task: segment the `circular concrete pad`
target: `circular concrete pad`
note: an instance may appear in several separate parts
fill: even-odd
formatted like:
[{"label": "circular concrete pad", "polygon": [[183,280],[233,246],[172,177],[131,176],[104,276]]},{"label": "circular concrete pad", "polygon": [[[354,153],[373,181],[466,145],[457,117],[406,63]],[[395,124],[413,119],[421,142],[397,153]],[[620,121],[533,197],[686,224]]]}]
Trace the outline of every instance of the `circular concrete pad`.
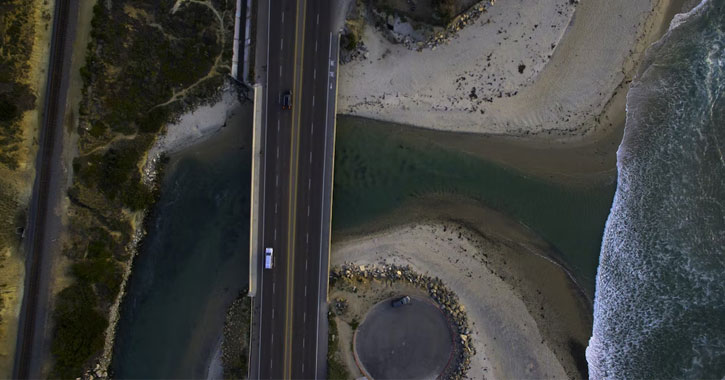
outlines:
[{"label": "circular concrete pad", "polygon": [[411,303],[395,308],[391,306],[391,299],[379,303],[371,309],[358,329],[354,344],[358,358],[367,373],[375,379],[436,378],[446,367],[453,348],[452,333],[444,315],[432,302],[419,297],[411,297]]}]

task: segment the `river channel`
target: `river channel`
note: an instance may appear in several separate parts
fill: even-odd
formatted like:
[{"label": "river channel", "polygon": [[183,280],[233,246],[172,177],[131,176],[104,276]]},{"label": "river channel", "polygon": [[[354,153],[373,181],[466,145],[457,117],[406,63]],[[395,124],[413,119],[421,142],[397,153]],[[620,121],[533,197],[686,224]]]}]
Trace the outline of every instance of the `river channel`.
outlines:
[{"label": "river channel", "polygon": [[[162,195],[153,212],[148,234],[138,256],[123,305],[113,360],[114,375],[120,378],[203,378],[221,332],[226,308],[247,283],[250,153],[247,128],[239,121],[210,139],[173,156],[162,183]],[[332,228],[336,231],[350,230],[395,212],[405,202],[427,194],[464,196],[509,215],[540,235],[552,245],[588,293],[592,294],[602,234],[615,189],[615,178],[597,185],[568,187],[547,182],[432,143],[435,134],[418,133],[416,138],[407,138],[405,127],[358,118],[338,117]]]}]

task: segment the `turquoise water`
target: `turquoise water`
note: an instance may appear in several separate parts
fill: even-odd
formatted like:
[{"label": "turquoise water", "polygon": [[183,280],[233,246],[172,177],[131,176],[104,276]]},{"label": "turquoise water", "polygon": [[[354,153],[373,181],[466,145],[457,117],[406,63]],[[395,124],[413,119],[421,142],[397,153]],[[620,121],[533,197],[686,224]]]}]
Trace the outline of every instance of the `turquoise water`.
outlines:
[{"label": "turquoise water", "polygon": [[595,298],[593,335],[586,353],[592,378],[684,378],[721,379],[725,374],[725,159],[725,0],[705,1],[680,24],[649,50],[641,75],[633,83],[627,98],[628,112],[624,138],[618,153],[619,183],[603,244]]},{"label": "turquoise water", "polygon": [[530,177],[465,153],[445,149],[433,144],[437,132],[420,132],[414,139],[403,133],[408,127],[351,117],[338,117],[333,212],[333,230],[345,229],[373,221],[377,217],[391,213],[404,202],[429,193],[461,195],[477,200],[522,222],[553,245],[566,265],[572,270],[591,296],[593,292],[602,234],[615,189],[613,177],[610,182],[588,187],[567,187]]},{"label": "turquoise water", "polygon": [[221,333],[226,309],[248,280],[248,235],[250,156],[249,150],[241,149],[241,137],[227,134],[178,155],[170,166],[164,179],[162,196],[155,208],[148,234],[136,260],[122,307],[112,367],[115,378],[199,378],[206,376],[206,367]]},{"label": "turquoise water", "polygon": [[[163,180],[163,192],[152,217],[148,235],[137,259],[122,308],[112,367],[117,378],[203,378],[213,349],[220,334],[226,307],[247,282],[248,250],[249,152],[236,140],[221,135],[175,157]],[[339,231],[375,222],[377,218],[395,212],[405,202],[430,193],[460,195],[478,200],[521,221],[549,241],[585,286],[592,290],[602,231],[614,191],[613,182],[585,188],[568,188],[525,176],[469,155],[434,146],[435,134],[417,133],[415,139],[402,132],[411,128],[361,119],[339,117],[336,149],[333,229]]]}]

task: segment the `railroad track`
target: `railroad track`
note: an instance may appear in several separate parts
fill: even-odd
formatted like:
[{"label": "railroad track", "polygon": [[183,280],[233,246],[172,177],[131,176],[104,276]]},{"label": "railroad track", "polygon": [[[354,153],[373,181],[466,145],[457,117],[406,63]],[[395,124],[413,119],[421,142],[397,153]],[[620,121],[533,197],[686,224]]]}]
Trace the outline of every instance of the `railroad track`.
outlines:
[{"label": "railroad track", "polygon": [[19,379],[26,379],[30,377],[31,364],[35,338],[35,326],[37,318],[38,297],[42,258],[45,253],[45,226],[49,209],[49,198],[52,161],[58,131],[62,131],[62,125],[64,104],[60,104],[66,47],[66,42],[70,12],[71,0],[55,0],[55,17],[51,41],[49,65],[42,127],[39,133],[39,148],[36,162],[37,166],[35,186],[31,203],[25,244],[26,260],[26,275],[17,341],[13,377]]}]

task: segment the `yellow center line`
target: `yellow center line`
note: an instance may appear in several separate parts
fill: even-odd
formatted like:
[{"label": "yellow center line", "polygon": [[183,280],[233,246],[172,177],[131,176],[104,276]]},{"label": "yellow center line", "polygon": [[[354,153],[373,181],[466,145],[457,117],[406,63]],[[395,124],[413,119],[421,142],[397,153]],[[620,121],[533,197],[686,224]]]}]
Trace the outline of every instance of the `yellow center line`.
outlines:
[{"label": "yellow center line", "polygon": [[[290,157],[290,196],[289,200],[290,210],[288,217],[288,245],[287,280],[285,328],[284,363],[283,375],[285,379],[291,378],[292,328],[294,276],[296,221],[297,187],[298,183],[297,178],[299,163],[298,157],[300,141],[299,134],[301,114],[300,100],[302,91],[302,76],[304,61],[304,45],[306,6],[305,0],[301,0],[303,5],[302,26],[302,42],[300,48],[302,55],[299,74],[297,70],[298,48],[299,44],[295,43],[293,77],[293,118],[291,132]],[[299,10],[300,2],[298,2],[296,10],[295,33],[297,33],[299,18]]]}]

